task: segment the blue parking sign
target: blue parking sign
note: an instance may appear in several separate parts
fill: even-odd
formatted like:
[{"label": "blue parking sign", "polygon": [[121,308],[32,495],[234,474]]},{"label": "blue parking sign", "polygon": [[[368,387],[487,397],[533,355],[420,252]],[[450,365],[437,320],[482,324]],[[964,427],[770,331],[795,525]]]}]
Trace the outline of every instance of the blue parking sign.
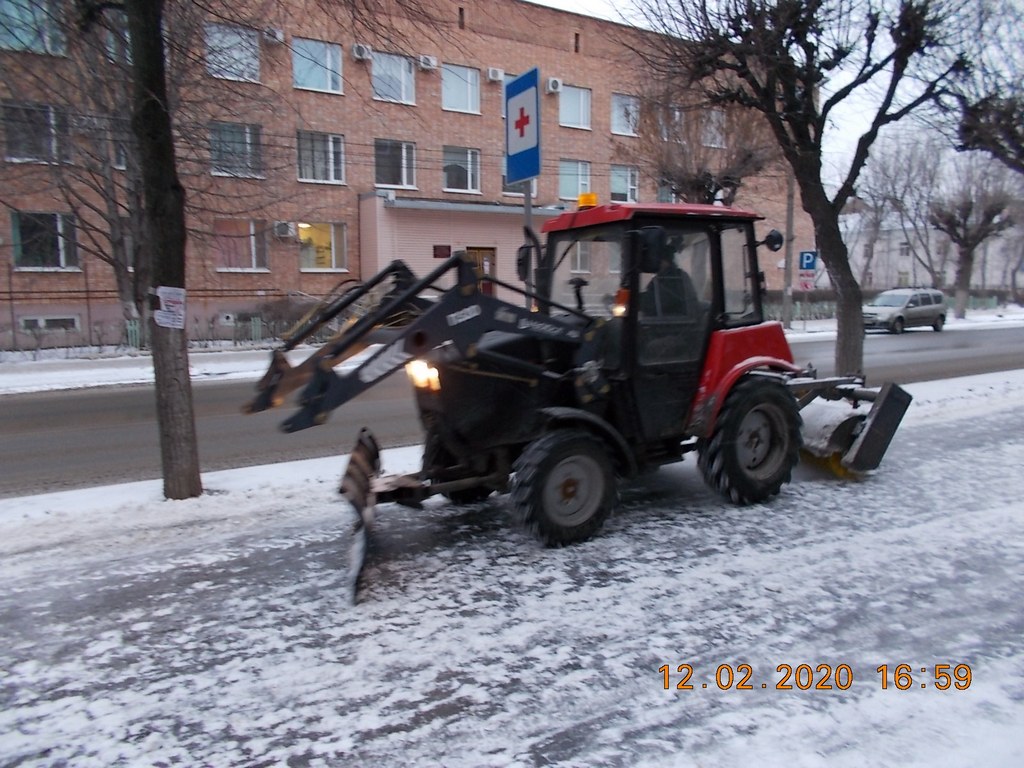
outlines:
[{"label": "blue parking sign", "polygon": [[801,251],[799,255],[799,268],[802,270],[816,270],[817,250],[809,250],[807,251]]}]

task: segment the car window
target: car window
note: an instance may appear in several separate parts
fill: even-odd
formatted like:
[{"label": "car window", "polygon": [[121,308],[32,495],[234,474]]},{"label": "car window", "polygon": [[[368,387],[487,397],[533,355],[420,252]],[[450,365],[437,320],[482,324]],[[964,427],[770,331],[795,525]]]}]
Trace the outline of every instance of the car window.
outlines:
[{"label": "car window", "polygon": [[873,306],[894,307],[899,307],[904,305],[905,301],[905,296],[901,294],[881,293],[869,304]]},{"label": "car window", "polygon": [[928,306],[932,305],[932,298],[930,294],[926,293],[923,293],[918,295],[920,306]]},{"label": "car window", "polygon": [[920,295],[913,295],[907,305],[909,307],[916,307],[921,304]]}]

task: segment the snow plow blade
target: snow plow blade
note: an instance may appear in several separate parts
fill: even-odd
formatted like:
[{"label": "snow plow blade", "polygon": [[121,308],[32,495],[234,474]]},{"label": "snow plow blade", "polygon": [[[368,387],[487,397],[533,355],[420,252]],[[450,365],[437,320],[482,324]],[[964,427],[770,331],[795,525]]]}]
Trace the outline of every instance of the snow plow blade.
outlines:
[{"label": "snow plow blade", "polygon": [[862,428],[841,460],[842,465],[856,472],[866,472],[878,467],[902,419],[912,400],[912,396],[896,384],[889,383],[883,386],[875,400]]},{"label": "snow plow blade", "polygon": [[[896,384],[888,384],[878,389],[867,389],[861,386],[845,384],[817,391],[804,401],[801,408],[803,445],[804,452],[820,460],[837,474],[842,475],[869,472],[879,466],[904,415],[912,400],[912,396]],[[857,408],[862,401],[872,402],[872,408],[867,413]],[[853,403],[853,408],[843,404],[828,401],[846,400]]]},{"label": "snow plow blade", "polygon": [[373,480],[380,474],[380,450],[377,441],[368,429],[362,428],[359,433],[342,478],[339,491],[350,503],[355,513],[356,518],[353,524],[348,579],[353,604],[357,602],[361,570],[365,562],[369,531],[372,524],[376,497],[373,487]]}]

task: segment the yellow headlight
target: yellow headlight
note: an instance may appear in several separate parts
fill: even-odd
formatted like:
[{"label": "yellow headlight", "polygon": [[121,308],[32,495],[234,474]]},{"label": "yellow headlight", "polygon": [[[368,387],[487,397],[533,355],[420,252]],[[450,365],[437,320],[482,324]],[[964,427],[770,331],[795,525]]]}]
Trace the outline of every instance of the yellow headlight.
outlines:
[{"label": "yellow headlight", "polygon": [[439,391],[440,387],[439,375],[437,369],[423,360],[415,359],[406,364],[405,368],[408,376],[415,387]]}]

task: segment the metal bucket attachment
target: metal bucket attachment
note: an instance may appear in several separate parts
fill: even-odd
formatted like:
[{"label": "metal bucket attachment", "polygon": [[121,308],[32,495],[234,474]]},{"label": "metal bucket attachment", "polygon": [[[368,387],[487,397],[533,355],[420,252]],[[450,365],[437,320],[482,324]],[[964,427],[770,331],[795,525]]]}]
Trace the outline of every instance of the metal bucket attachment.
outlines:
[{"label": "metal bucket attachment", "polygon": [[912,396],[896,384],[886,384],[881,389],[873,404],[863,427],[842,459],[842,465],[856,472],[865,472],[878,467],[902,419],[912,400]]}]

